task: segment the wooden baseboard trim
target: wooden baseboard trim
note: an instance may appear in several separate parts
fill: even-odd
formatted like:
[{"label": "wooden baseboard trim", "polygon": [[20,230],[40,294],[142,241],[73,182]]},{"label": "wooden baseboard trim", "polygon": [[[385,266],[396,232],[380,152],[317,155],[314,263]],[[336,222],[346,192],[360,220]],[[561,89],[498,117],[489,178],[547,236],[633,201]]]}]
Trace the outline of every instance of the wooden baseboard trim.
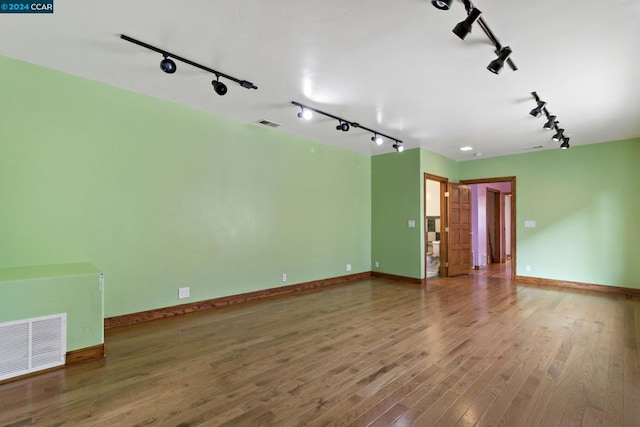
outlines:
[{"label": "wooden baseboard trim", "polygon": [[66,365],[69,365],[81,362],[100,359],[106,357],[106,345],[103,343],[95,346],[74,350],[66,353]]},{"label": "wooden baseboard trim", "polygon": [[353,281],[366,279],[371,277],[371,271],[368,272],[358,273],[302,283],[241,294],[167,307],[140,312],[106,318],[104,320],[104,328],[109,329],[183,314],[227,306],[287,294],[311,290],[345,283]]},{"label": "wooden baseboard trim", "polygon": [[413,283],[417,284],[421,284],[425,283],[425,279],[408,277],[380,272],[373,272],[370,274],[374,277],[393,280],[396,281],[401,281]]},{"label": "wooden baseboard trim", "polygon": [[577,282],[559,280],[515,275],[516,281],[532,284],[565,288],[594,291],[617,295],[624,295],[640,297],[640,289],[615,286],[602,285]]}]

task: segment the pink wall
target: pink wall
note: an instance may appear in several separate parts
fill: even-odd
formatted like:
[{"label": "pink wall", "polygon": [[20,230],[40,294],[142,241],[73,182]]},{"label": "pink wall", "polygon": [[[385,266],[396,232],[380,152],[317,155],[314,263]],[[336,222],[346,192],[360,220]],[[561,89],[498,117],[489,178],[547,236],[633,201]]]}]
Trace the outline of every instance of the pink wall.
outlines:
[{"label": "pink wall", "polygon": [[472,208],[472,240],[473,262],[474,266],[483,266],[487,265],[487,241],[486,218],[486,198],[487,188],[498,190],[502,193],[511,192],[511,182],[499,182],[501,183],[479,184],[475,184],[471,186],[472,190]]}]

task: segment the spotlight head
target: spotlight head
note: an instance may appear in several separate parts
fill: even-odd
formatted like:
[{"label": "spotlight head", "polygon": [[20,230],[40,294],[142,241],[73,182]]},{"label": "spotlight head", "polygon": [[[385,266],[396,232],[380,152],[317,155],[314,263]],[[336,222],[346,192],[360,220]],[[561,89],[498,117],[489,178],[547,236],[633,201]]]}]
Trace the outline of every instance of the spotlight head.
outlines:
[{"label": "spotlight head", "polygon": [[530,111],[530,115],[531,115],[537,118],[538,117],[539,117],[542,115],[543,109],[546,105],[546,102],[542,101],[538,101],[537,103],[537,107],[536,107]]},{"label": "spotlight head", "polygon": [[397,142],[393,144],[393,148],[399,153],[404,151],[404,148],[402,144],[403,143]]},{"label": "spotlight head", "polygon": [[570,143],[569,145],[570,138],[568,137],[563,137],[563,141],[560,147],[562,149],[566,149],[570,148]]},{"label": "spotlight head", "polygon": [[552,140],[555,142],[559,142],[564,139],[563,132],[564,134],[564,129],[558,129],[557,133],[552,137]]},{"label": "spotlight head", "polygon": [[341,123],[337,126],[336,127],[337,130],[341,130],[341,131],[345,132],[349,131],[350,127],[349,123],[345,122],[339,122]]},{"label": "spotlight head", "polygon": [[465,20],[459,23],[454,27],[453,32],[455,34],[461,39],[464,40],[471,32],[473,23],[478,19],[482,12],[476,8],[472,8],[469,14]]},{"label": "spotlight head", "polygon": [[175,62],[166,56],[162,59],[160,63],[160,68],[166,73],[171,74],[175,73],[175,72],[177,68]]},{"label": "spotlight head", "polygon": [[383,139],[380,135],[374,134],[374,136],[370,139],[374,142],[379,146],[383,144]]},{"label": "spotlight head", "polygon": [[548,121],[543,125],[543,129],[548,130],[550,130],[554,128],[556,121],[555,121],[557,117],[555,115],[551,115],[548,117]]},{"label": "spotlight head", "polygon": [[312,111],[306,108],[301,108],[301,110],[302,111],[298,112],[298,118],[300,118],[306,120],[310,120],[313,116],[313,115]]},{"label": "spotlight head", "polygon": [[226,94],[228,90],[226,85],[218,80],[212,80],[212,85],[215,91],[218,95],[222,96]]},{"label": "spotlight head", "polygon": [[511,48],[505,45],[499,52],[499,57],[492,61],[490,63],[487,68],[490,71],[495,74],[499,74],[503,67],[505,62],[509,56],[512,52]]},{"label": "spotlight head", "polygon": [[432,0],[432,2],[433,6],[441,10],[449,10],[453,0]]}]

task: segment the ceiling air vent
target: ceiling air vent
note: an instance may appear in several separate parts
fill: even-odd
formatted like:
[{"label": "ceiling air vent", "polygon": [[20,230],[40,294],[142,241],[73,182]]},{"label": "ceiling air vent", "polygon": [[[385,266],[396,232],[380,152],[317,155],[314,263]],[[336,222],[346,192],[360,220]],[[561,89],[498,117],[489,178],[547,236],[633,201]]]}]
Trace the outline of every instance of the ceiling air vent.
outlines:
[{"label": "ceiling air vent", "polygon": [[265,120],[263,119],[258,122],[259,124],[267,126],[272,128],[276,128],[280,126],[280,125],[274,122],[268,121],[270,120]]},{"label": "ceiling air vent", "polygon": [[526,148],[524,149],[527,150],[534,150],[541,149],[544,147],[541,145],[537,145],[539,146],[534,146]]}]

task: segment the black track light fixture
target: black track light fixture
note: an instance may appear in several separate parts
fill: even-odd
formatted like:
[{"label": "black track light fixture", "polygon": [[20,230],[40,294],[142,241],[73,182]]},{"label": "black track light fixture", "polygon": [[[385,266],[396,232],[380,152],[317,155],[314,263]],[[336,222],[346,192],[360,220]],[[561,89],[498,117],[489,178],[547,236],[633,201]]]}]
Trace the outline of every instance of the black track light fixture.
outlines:
[{"label": "black track light fixture", "polygon": [[549,115],[548,117],[548,121],[543,125],[543,129],[546,130],[552,130],[555,126],[557,122],[556,123],[556,118],[558,118],[554,115]]},{"label": "black track light fixture", "polygon": [[[503,47],[482,16],[482,12],[473,4],[471,0],[460,0],[464,5],[467,15],[464,21],[460,22],[454,27],[453,31],[460,39],[465,40],[472,31],[473,24],[477,22],[478,25],[492,43],[499,58],[491,62],[488,67],[491,72],[498,74],[504,66],[505,61],[513,71],[517,71],[518,68],[509,56],[513,52],[508,46]],[[449,10],[454,0],[432,0],[432,4],[437,8],[443,10]]]},{"label": "black track light fixture", "polygon": [[454,0],[432,0],[432,5],[441,10],[449,10],[453,1]]},{"label": "black track light fixture", "polygon": [[490,71],[495,74],[499,74],[503,67],[505,62],[508,58],[512,51],[509,46],[505,46],[500,49],[498,53],[499,57],[491,61],[487,68]]},{"label": "black track light fixture", "polygon": [[564,134],[563,136],[565,130],[561,128],[558,128],[556,124],[556,129],[557,133],[553,135],[552,140],[555,142],[559,142],[564,138]]},{"label": "black track light fixture", "polygon": [[[537,93],[535,91],[531,93],[534,98],[536,102],[536,107],[530,111],[530,115],[537,118],[541,116],[543,111],[548,118],[549,116],[547,109],[545,108],[547,103],[545,101],[541,100]],[[552,124],[553,126],[553,121]]]},{"label": "black track light fixture", "polygon": [[246,80],[241,80],[190,60],[133,38],[121,33],[120,38],[134,44],[159,53],[163,55],[163,59],[160,63],[160,67],[165,73],[174,74],[177,68],[174,60],[182,62],[213,74],[216,76],[216,80],[211,82],[216,92],[220,95],[226,94],[227,90],[226,85],[219,81],[220,77],[230,80],[247,89],[257,89],[257,86]]},{"label": "black track light fixture", "polygon": [[175,73],[175,72],[177,68],[175,62],[169,58],[165,55],[164,54],[164,58],[161,60],[160,65],[161,70],[165,72],[166,73],[171,74]]},{"label": "black track light fixture", "polygon": [[301,111],[297,113],[298,118],[305,120],[309,120],[313,117],[313,113],[311,109],[301,107]]},{"label": "black track light fixture", "polygon": [[530,115],[537,118],[541,116],[544,108],[546,106],[546,102],[542,101],[538,101],[537,105],[535,108],[530,111]]},{"label": "black track light fixture", "polygon": [[474,7],[470,11],[466,19],[455,26],[452,32],[457,35],[460,39],[464,40],[472,31],[472,26],[475,22],[480,16],[482,12],[478,9]]},{"label": "black track light fixture", "polygon": [[349,131],[350,127],[349,123],[345,121],[340,121],[340,124],[336,126],[336,130],[340,130],[344,132],[345,132]]},{"label": "black track light fixture", "polygon": [[211,82],[213,87],[215,91],[218,95],[222,96],[226,94],[228,90],[227,86],[223,83],[219,81],[219,76],[217,76],[217,79]]},{"label": "black track light fixture", "polygon": [[364,130],[372,134],[371,141],[375,142],[378,147],[384,143],[384,138],[391,141],[395,141],[393,147],[396,151],[401,152],[403,151],[402,141],[373,129],[371,129],[356,122],[350,121],[343,118],[295,101],[291,101],[292,104],[297,106],[301,109],[297,114],[298,118],[305,119],[310,119],[313,112],[336,120],[340,123],[336,126],[336,130],[345,132],[349,131],[351,128]]},{"label": "black track light fixture", "polygon": [[565,129],[559,127],[559,122],[556,115],[551,115],[546,107],[547,103],[545,101],[541,100],[536,91],[530,93],[536,101],[536,107],[530,111],[530,115],[536,117],[540,117],[543,112],[547,120],[543,126],[543,130],[555,130],[556,133],[550,138],[555,142],[562,142],[561,147],[559,148],[565,149],[569,148],[569,138],[564,136]]}]

